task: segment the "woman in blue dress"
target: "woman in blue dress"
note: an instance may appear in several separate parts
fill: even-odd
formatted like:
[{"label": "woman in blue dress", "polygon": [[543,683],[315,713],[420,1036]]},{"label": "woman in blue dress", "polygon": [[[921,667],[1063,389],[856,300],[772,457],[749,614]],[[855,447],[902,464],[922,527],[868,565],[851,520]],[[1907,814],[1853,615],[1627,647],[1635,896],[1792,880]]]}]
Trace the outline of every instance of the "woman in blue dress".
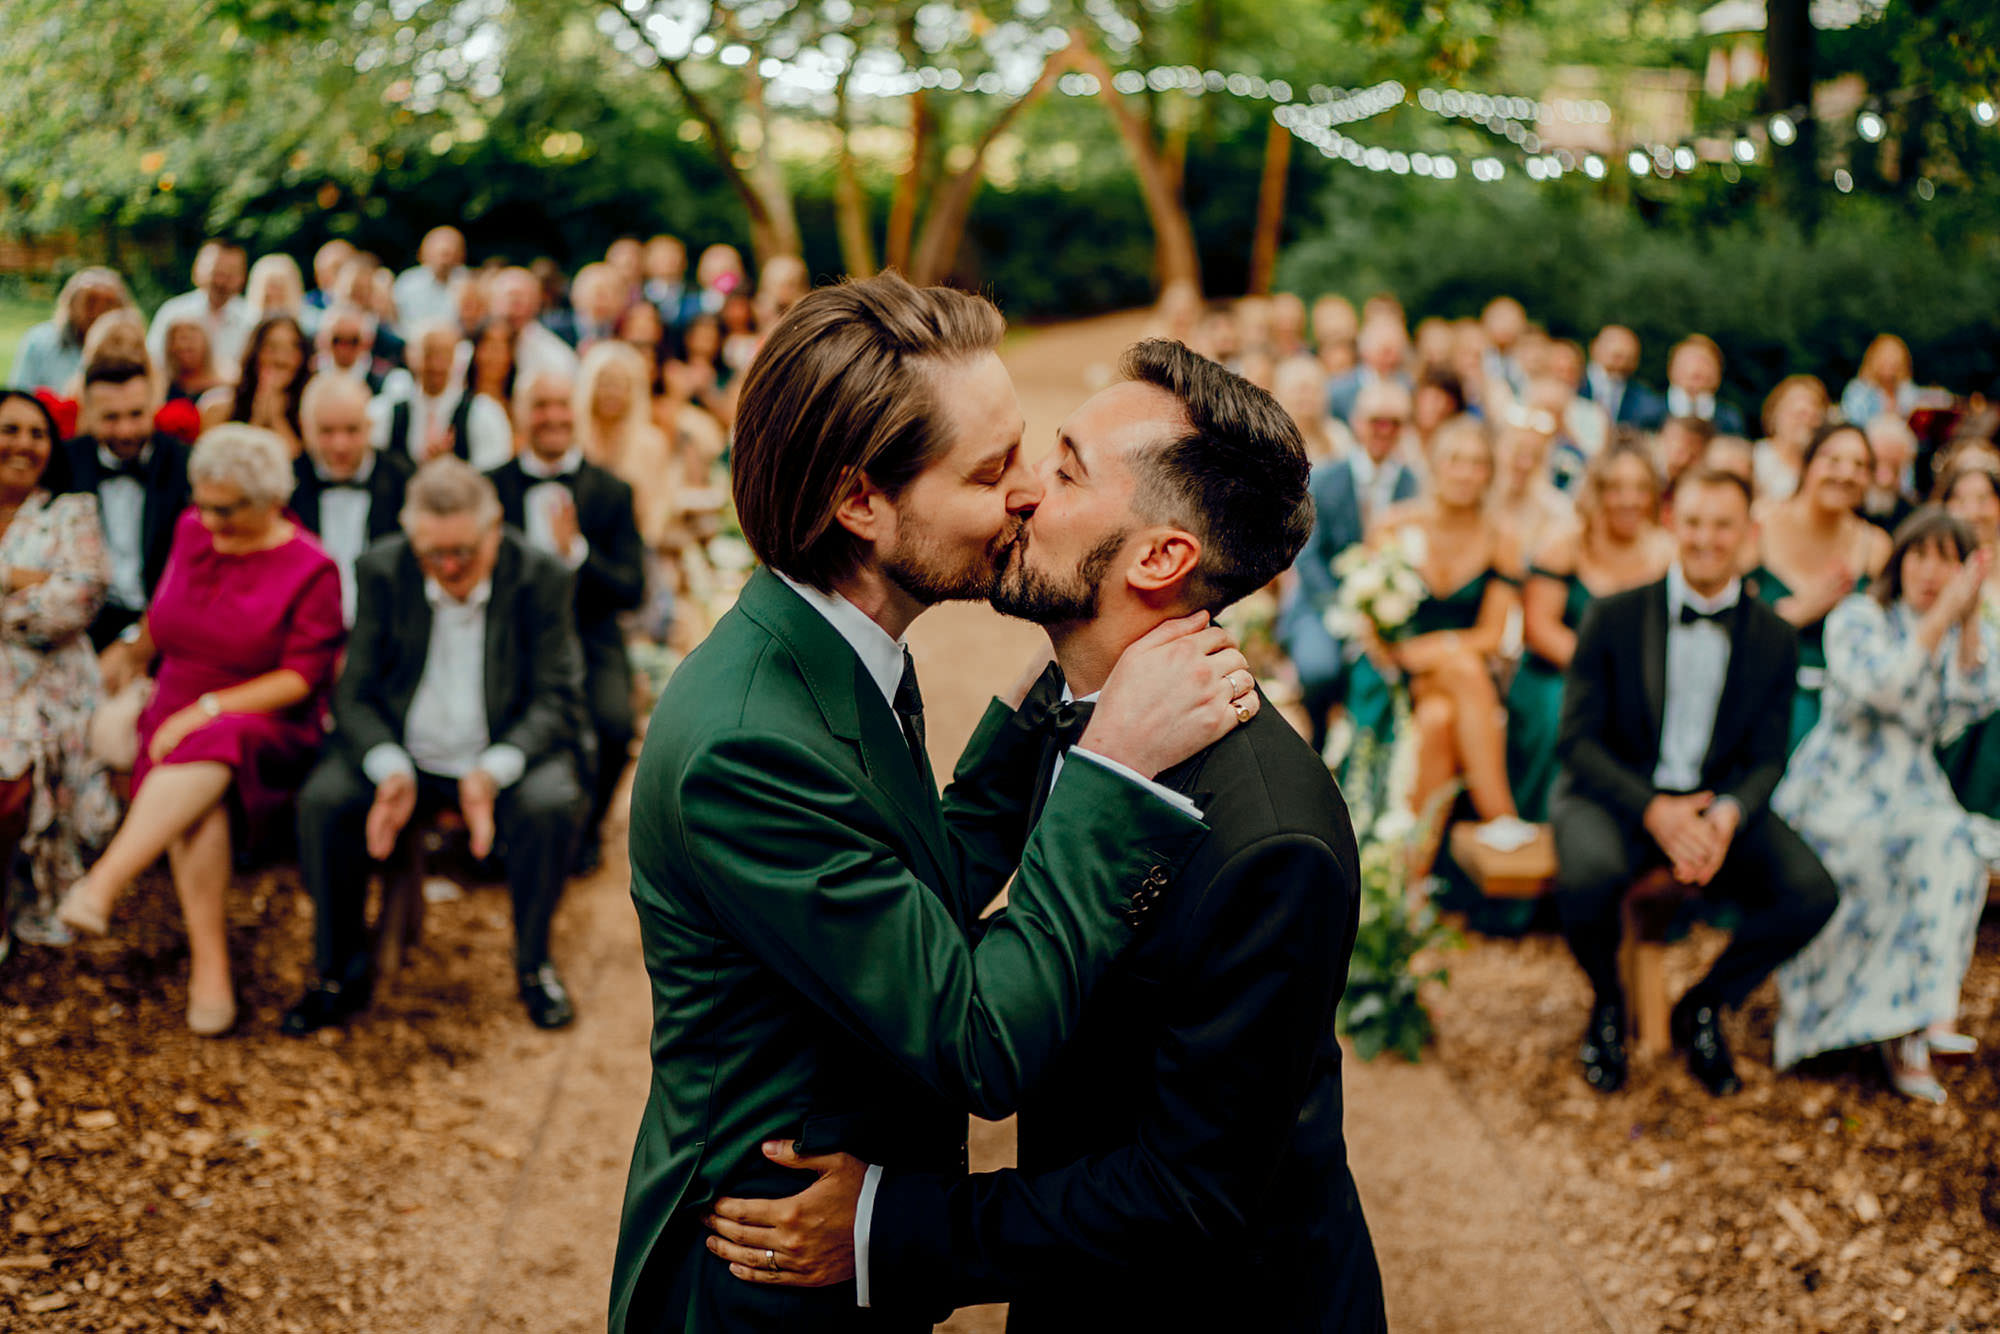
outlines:
[{"label": "woman in blue dress", "polygon": [[2000,822],[1967,811],[1957,803],[1934,751],[1942,734],[2000,703],[2000,639],[1980,618],[1981,587],[1991,560],[1966,527],[1937,506],[1925,506],[1900,527],[1883,573],[1869,594],[1849,596],[1827,619],[1828,660],[1822,716],[1793,757],[1770,805],[1814,851],[1841,889],[1840,908],[1821,934],[1777,972],[1781,1006],[1775,1036],[1775,1065],[1781,1069],[1819,1053],[1878,1043],[1894,1086],[1909,1097],[1940,1104],[1946,1096],[1931,1070],[1932,1053],[1969,1054],[1977,1044],[1956,1032],[1960,985],[1971,957],[1991,865],[2000,864]]},{"label": "woman in blue dress", "polygon": [[1524,656],[1508,689],[1507,758],[1512,795],[1523,820],[1546,821],[1548,792],[1558,769],[1556,750],[1565,673],[1575,648],[1577,630],[1592,599],[1648,584],[1662,577],[1674,558],[1675,542],[1657,523],[1662,488],[1649,455],[1635,442],[1615,442],[1594,458],[1586,470],[1577,499],[1577,521],[1542,545],[1530,566],[1523,592]]},{"label": "woman in blue dress", "polygon": [[1827,614],[1881,570],[1891,545],[1890,536],[1858,515],[1873,474],[1874,456],[1864,431],[1850,424],[1822,428],[1805,450],[1797,493],[1760,509],[1756,567],[1745,578],[1746,589],[1772,607],[1799,631],[1799,688],[1794,700],[1789,742],[1796,748],[1818,717],[1826,659],[1824,631]]}]

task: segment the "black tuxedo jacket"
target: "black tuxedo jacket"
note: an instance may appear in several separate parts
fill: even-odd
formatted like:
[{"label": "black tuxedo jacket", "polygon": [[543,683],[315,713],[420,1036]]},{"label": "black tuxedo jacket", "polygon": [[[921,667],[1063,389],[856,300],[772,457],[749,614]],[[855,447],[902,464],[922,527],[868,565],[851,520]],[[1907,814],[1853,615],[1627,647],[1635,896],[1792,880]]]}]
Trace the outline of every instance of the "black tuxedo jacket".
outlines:
[{"label": "black tuxedo jacket", "polygon": [[[562,480],[574,496],[579,529],[589,545],[589,553],[575,574],[575,623],[587,651],[623,651],[623,638],[616,619],[619,613],[641,606],[644,595],[644,543],[637,529],[632,487],[602,467],[586,462]],[[495,484],[507,523],[526,531],[526,494],[544,480],[527,475],[516,458],[487,474]]]},{"label": "black tuxedo jacket", "polygon": [[[582,659],[570,610],[570,572],[510,531],[503,534],[486,614],[485,706],[491,742],[521,749],[531,771],[540,760],[559,753],[576,754],[582,714]],[[356,563],[357,609],[333,703],[335,738],[356,765],[379,743],[403,744],[407,717],[427,660],[434,614],[424,591],[425,578],[406,538],[396,537],[372,546]]]},{"label": "black tuxedo jacket", "polygon": [[914,1302],[933,1320],[955,1305],[1011,1300],[1010,1330],[1217,1329],[1378,1331],[1386,1327],[1379,1272],[1346,1157],[1335,1015],[1358,923],[1357,847],[1346,808],[1321,759],[1268,704],[1254,720],[1161,779],[1204,809],[1210,829],[1139,939],[1086,1004],[1078,1031],[1020,1107],[1019,1169],[959,1178],[889,1170],[879,1186],[870,1231],[871,1303],[893,1309]]},{"label": "black tuxedo jacket", "polygon": [[[1643,587],[1594,601],[1581,626],[1565,687],[1557,750],[1572,789],[1636,823],[1657,791],[1652,776],[1658,762],[1665,701],[1668,608],[1665,579]],[[1785,767],[1792,696],[1796,688],[1798,647],[1795,631],[1775,611],[1744,592],[1732,622],[1730,657],[1710,744],[1700,770],[1701,788],[1736,799],[1746,825],[1764,812]]]},{"label": "black tuxedo jacket", "polygon": [[[407,456],[375,451],[374,465],[366,486],[371,499],[366,532],[370,542],[398,533],[407,483],[414,470]],[[309,456],[303,455],[294,463],[295,487],[290,504],[291,513],[304,528],[316,535],[321,533],[321,498],[326,488]]]},{"label": "black tuxedo jacket", "polygon": [[[142,538],[144,586],[150,599],[164,571],[171,549],[177,519],[192,501],[188,473],[189,447],[175,437],[156,431],[151,440],[151,452],[141,480],[145,495]],[[99,443],[93,436],[75,436],[67,445],[76,490],[97,493],[104,472],[98,457]]]}]

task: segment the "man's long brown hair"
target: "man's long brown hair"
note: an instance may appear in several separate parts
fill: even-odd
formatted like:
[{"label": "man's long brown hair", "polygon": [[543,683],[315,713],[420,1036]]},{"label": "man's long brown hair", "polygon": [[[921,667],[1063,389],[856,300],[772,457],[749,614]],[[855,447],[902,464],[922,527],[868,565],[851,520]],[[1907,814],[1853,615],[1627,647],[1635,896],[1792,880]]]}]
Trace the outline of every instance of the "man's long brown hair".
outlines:
[{"label": "man's long brown hair", "polygon": [[859,475],[893,497],[951,444],[944,408],[934,390],[934,369],[997,349],[1005,326],[997,309],[983,298],[940,287],[918,289],[893,272],[815,290],[799,301],[777,325],[747,372],[739,403],[732,454],[733,488],[738,520],[751,549],[770,568],[822,591],[857,566],[862,544],[835,521],[835,511]]}]

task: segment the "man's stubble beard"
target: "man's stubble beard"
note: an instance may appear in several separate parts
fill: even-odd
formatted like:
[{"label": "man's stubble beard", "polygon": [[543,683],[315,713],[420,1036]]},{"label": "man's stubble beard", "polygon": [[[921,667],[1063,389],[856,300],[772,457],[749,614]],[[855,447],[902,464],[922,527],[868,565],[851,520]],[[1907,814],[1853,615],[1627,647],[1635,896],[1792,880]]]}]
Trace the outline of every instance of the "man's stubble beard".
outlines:
[{"label": "man's stubble beard", "polygon": [[1026,559],[1026,530],[1005,550],[988,598],[994,608],[1002,614],[1043,626],[1091,621],[1097,616],[1101,603],[1102,585],[1109,568],[1130,535],[1123,530],[1112,533],[1095,545],[1066,579],[1031,570]]},{"label": "man's stubble beard", "polygon": [[987,599],[998,576],[1001,560],[1019,536],[1020,526],[994,540],[980,556],[968,559],[956,567],[949,566],[929,528],[913,524],[881,561],[882,575],[912,599],[926,607],[949,601],[974,601]]}]

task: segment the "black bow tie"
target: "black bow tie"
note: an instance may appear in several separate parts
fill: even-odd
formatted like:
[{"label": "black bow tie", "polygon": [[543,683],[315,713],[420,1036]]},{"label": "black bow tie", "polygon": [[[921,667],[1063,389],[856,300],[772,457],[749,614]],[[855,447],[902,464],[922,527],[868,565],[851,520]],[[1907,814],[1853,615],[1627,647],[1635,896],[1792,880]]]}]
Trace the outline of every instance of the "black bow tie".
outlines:
[{"label": "black bow tie", "polygon": [[132,480],[143,485],[147,479],[146,470],[140,462],[134,461],[107,466],[100,463],[99,473],[100,483],[121,478]]},{"label": "black bow tie", "polygon": [[323,491],[351,490],[365,493],[369,491],[368,483],[358,478],[351,478],[336,480],[321,478],[321,486]]},{"label": "black bow tie", "polygon": [[1022,722],[1031,729],[1048,735],[1060,750],[1066,751],[1078,742],[1087,727],[1095,708],[1094,702],[1064,700],[1065,679],[1059,666],[1051,662],[1025,699],[1020,711]]},{"label": "black bow tie", "polygon": [[1684,626],[1693,625],[1700,622],[1707,621],[1727,630],[1733,622],[1736,603],[1710,612],[1701,611],[1684,602],[1679,609],[1679,623]]}]

